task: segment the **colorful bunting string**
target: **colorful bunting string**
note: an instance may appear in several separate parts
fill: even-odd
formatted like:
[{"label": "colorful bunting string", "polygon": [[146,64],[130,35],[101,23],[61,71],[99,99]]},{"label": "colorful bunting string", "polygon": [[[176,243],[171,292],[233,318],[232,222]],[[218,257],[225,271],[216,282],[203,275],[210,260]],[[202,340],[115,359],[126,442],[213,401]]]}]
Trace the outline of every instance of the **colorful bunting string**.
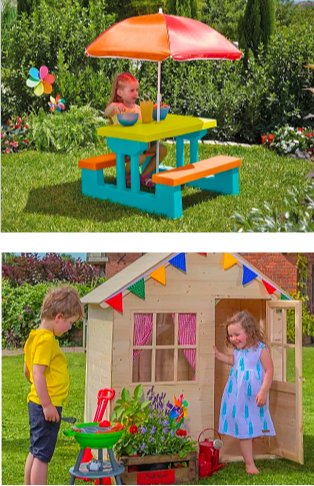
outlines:
[{"label": "colorful bunting string", "polygon": [[257,278],[261,280],[264,286],[268,293],[268,294],[272,295],[276,291],[280,293],[280,300],[292,300],[289,296],[283,293],[280,289],[273,285],[268,282],[259,275],[254,271],[239,260],[231,254],[225,253],[223,259],[223,266],[224,270],[231,268],[235,264],[241,264],[243,269],[242,282],[243,286],[249,283]]}]

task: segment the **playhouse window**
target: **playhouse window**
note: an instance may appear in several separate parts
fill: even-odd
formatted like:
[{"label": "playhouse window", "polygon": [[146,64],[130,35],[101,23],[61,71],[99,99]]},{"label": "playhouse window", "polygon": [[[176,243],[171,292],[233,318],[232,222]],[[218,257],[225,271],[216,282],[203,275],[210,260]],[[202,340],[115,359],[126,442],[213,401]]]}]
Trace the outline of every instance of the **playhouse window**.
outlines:
[{"label": "playhouse window", "polygon": [[132,382],[167,382],[190,381],[195,380],[196,364],[196,313],[136,313],[134,314],[133,343],[133,357]]}]

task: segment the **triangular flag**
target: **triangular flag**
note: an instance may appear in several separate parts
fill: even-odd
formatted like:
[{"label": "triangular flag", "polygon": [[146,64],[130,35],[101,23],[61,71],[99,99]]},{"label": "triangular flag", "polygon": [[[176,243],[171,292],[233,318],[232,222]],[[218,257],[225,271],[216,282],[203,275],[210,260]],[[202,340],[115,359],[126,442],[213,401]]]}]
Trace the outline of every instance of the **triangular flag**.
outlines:
[{"label": "triangular flag", "polygon": [[117,294],[110,298],[104,301],[116,310],[122,313],[123,312],[123,308],[122,291],[121,293]]},{"label": "triangular flag", "polygon": [[242,284],[243,286],[247,284],[256,278],[258,275],[253,271],[249,268],[244,265],[243,266],[243,271]]},{"label": "triangular flag", "polygon": [[180,270],[186,272],[186,258],[185,253],[180,253],[168,261],[170,262],[169,263]]},{"label": "triangular flag", "polygon": [[202,252],[204,253],[198,252],[199,255],[207,256],[207,253],[206,253]]},{"label": "triangular flag", "polygon": [[145,285],[144,278],[143,278],[131,285],[128,289],[132,293],[136,295],[142,299],[145,300]]},{"label": "triangular flag", "polygon": [[273,294],[276,290],[276,288],[269,283],[262,279],[262,281],[266,289],[269,294]]},{"label": "triangular flag", "polygon": [[281,293],[280,298],[280,300],[290,300],[289,297],[284,294]]},{"label": "triangular flag", "polygon": [[165,268],[166,267],[162,266],[161,267],[154,271],[150,274],[150,277],[162,284],[165,285],[166,283],[166,275]]},{"label": "triangular flag", "polygon": [[224,270],[225,270],[230,268],[238,262],[238,260],[232,255],[228,253],[224,253],[223,262],[223,266]]}]

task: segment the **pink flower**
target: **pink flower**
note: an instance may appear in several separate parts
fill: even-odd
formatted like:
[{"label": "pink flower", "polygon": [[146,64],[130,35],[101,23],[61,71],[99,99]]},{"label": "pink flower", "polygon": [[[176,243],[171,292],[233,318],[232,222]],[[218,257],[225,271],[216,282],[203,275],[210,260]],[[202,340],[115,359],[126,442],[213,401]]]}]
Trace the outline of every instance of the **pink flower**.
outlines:
[{"label": "pink flower", "polygon": [[8,146],[5,150],[5,151],[7,154],[11,152],[11,150]]}]

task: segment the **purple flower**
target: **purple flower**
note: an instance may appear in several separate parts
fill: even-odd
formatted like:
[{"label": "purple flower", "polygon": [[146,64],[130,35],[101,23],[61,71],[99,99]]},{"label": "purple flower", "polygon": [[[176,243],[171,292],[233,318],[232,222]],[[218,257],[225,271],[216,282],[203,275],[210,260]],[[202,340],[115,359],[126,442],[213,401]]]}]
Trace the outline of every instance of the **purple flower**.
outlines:
[{"label": "purple flower", "polygon": [[144,443],[143,443],[140,448],[142,450],[144,450],[146,448],[146,444]]},{"label": "purple flower", "polygon": [[156,430],[156,427],[154,426],[152,426],[151,431],[152,434],[154,434]]},{"label": "purple flower", "polygon": [[142,434],[145,434],[146,432],[146,428],[145,427],[141,427],[141,429],[140,429]]},{"label": "purple flower", "polygon": [[166,427],[164,427],[163,432],[165,435],[168,433],[168,428]]}]

